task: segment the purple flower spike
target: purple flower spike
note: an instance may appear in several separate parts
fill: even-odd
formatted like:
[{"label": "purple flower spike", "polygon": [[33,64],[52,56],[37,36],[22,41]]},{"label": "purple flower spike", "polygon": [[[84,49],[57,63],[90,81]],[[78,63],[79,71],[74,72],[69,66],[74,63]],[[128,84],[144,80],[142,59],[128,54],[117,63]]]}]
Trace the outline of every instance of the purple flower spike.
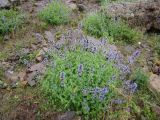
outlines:
[{"label": "purple flower spike", "polygon": [[131,64],[133,64],[138,57],[139,57],[141,52],[138,50],[136,50],[132,55],[128,57],[128,62]]},{"label": "purple flower spike", "polygon": [[134,82],[129,80],[125,82],[124,85],[124,89],[126,92],[127,93],[131,93],[131,94],[135,93],[135,92],[137,89],[137,84]]},{"label": "purple flower spike", "polygon": [[65,72],[61,72],[60,75],[61,85],[64,86],[65,74]]},{"label": "purple flower spike", "polygon": [[78,75],[80,78],[83,72],[83,64],[80,64],[78,67]]}]

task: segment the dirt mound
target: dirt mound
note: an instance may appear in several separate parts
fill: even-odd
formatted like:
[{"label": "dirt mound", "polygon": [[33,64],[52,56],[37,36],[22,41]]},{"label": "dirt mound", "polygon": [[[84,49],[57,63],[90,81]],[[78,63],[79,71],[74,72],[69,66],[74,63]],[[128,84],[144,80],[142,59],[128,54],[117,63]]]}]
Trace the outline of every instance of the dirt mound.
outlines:
[{"label": "dirt mound", "polygon": [[108,13],[116,18],[116,19],[119,18],[125,19],[131,26],[137,26],[142,27],[144,28],[146,32],[153,32],[160,33],[160,1],[158,0],[148,0],[148,1],[129,3],[121,3],[108,5],[106,10],[107,12]]}]

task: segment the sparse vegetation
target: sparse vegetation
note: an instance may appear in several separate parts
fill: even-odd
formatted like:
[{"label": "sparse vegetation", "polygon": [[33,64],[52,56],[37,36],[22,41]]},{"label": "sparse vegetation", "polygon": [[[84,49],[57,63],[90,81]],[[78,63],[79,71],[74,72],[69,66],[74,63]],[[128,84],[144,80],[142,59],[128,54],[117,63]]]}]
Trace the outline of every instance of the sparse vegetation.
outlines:
[{"label": "sparse vegetation", "polygon": [[69,8],[60,1],[56,1],[56,0],[54,1],[47,6],[41,11],[40,11],[39,15],[40,19],[44,20],[45,21],[50,24],[54,25],[58,25],[68,23],[70,19],[71,12],[70,8]]}]

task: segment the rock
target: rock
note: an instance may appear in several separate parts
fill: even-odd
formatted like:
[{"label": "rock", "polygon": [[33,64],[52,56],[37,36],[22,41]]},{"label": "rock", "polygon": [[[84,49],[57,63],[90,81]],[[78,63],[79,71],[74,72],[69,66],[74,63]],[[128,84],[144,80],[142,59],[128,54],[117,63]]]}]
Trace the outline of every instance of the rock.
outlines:
[{"label": "rock", "polygon": [[71,111],[67,111],[69,112],[66,112],[62,114],[57,117],[57,120],[73,120],[74,119],[76,115],[75,112]]},{"label": "rock", "polygon": [[7,0],[0,0],[0,8],[10,8],[11,6],[10,2]]},{"label": "rock", "polygon": [[28,84],[32,87],[36,85],[36,82],[34,80],[30,80],[29,82],[28,80]]},{"label": "rock", "polygon": [[20,84],[22,87],[26,86],[28,82],[29,81],[24,81],[26,80],[22,81],[21,80]]},{"label": "rock", "polygon": [[43,36],[39,33],[35,33],[36,40],[35,44],[38,45],[36,44],[40,44],[44,41],[45,41]]},{"label": "rock", "polygon": [[32,66],[26,71],[31,72],[32,72],[36,71],[40,73],[44,73],[45,71],[45,66],[41,63],[37,63],[39,64],[36,64]]},{"label": "rock", "polygon": [[32,86],[36,85],[35,78],[37,76],[37,72],[35,70],[34,72],[28,73],[26,76],[26,80],[28,84],[32,87]]},{"label": "rock", "polygon": [[48,52],[48,48],[47,47],[43,47],[43,51],[46,52]]},{"label": "rock", "polygon": [[13,7],[14,6],[20,5],[20,0],[9,0]]},{"label": "rock", "polygon": [[153,69],[153,73],[159,75],[160,75],[160,66],[155,66]]},{"label": "rock", "polygon": [[8,81],[12,83],[12,82],[16,82],[18,79],[18,78],[17,74],[12,71],[9,70],[5,72],[5,77]]},{"label": "rock", "polygon": [[81,4],[77,4],[78,10],[82,12],[87,10],[87,7],[85,5]]},{"label": "rock", "polygon": [[37,48],[37,46],[33,44],[31,44],[31,48],[32,50],[36,50]]},{"label": "rock", "polygon": [[18,79],[21,81],[23,81],[26,75],[26,72],[20,72],[18,75]]},{"label": "rock", "polygon": [[30,53],[30,49],[28,48],[22,48],[21,51],[21,55],[26,55]]},{"label": "rock", "polygon": [[120,3],[116,3],[107,5],[105,11],[106,9],[106,14],[108,14],[116,18],[116,17],[121,18],[127,21],[130,25],[131,26],[138,26],[142,28],[143,31],[145,27],[145,31],[151,33],[149,32],[153,32],[160,33],[160,28],[159,19],[160,13],[160,1],[158,0],[143,0],[145,1],[140,1],[129,3],[131,2]]},{"label": "rock", "polygon": [[5,35],[3,39],[5,40],[3,41],[8,41],[10,39],[9,35]]},{"label": "rock", "polygon": [[151,89],[155,90],[156,92],[160,92],[160,76],[156,75],[157,74],[152,74],[150,77],[150,81],[149,81]]},{"label": "rock", "polygon": [[152,109],[154,112],[155,114],[156,112],[157,117],[160,118],[160,107],[159,106],[156,106],[152,107]]},{"label": "rock", "polygon": [[36,57],[36,61],[38,62],[42,62],[44,58],[44,56],[42,55],[40,55]]},{"label": "rock", "polygon": [[73,10],[77,10],[77,5],[73,3],[70,3],[68,6]]},{"label": "rock", "polygon": [[48,43],[50,43],[54,44],[55,42],[55,38],[53,34],[49,31],[45,31],[45,38],[47,39]]}]

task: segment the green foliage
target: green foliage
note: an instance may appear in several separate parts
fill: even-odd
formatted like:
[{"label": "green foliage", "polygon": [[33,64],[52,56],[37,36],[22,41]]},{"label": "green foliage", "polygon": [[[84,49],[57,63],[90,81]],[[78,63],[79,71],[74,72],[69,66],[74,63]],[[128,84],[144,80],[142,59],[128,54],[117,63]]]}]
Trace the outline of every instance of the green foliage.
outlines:
[{"label": "green foliage", "polygon": [[14,30],[19,27],[23,22],[24,24],[24,15],[23,15],[16,11],[12,10],[1,10],[0,13],[0,35],[4,35]]},{"label": "green foliage", "polygon": [[109,24],[109,19],[104,16],[103,14],[97,13],[93,13],[89,15],[83,20],[83,25],[84,29],[87,33],[96,37],[100,37],[104,36],[104,33],[107,32],[107,24]]},{"label": "green foliage", "polygon": [[39,17],[43,20],[50,24],[55,25],[64,24],[68,22],[69,22],[71,13],[71,10],[67,7],[62,2],[58,1],[54,1],[47,6],[39,13]]},{"label": "green foliage", "polygon": [[[106,62],[105,58],[101,55],[83,51],[77,51],[79,50],[72,52],[66,52],[66,54],[62,56],[60,55],[53,55],[53,60],[54,64],[50,67],[46,73],[44,78],[41,83],[42,93],[47,101],[47,108],[50,107],[54,108],[56,106],[57,109],[61,111],[70,110],[76,111],[78,113],[88,117],[90,117],[85,119],[94,118],[100,116],[106,109],[111,101],[112,98],[115,98],[116,94],[115,90],[112,88],[117,88],[120,83],[117,79],[119,75],[119,71],[115,68],[113,66],[111,62]],[[106,88],[109,90],[106,94],[103,95],[104,99],[100,101],[100,93],[95,95],[92,92],[97,89],[96,88],[102,89]],[[115,80],[111,82],[110,80],[112,79],[113,75],[115,76]]]},{"label": "green foliage", "polygon": [[155,42],[154,40],[154,45],[156,45],[152,47],[154,47],[154,50],[158,58],[160,58],[160,38],[159,36]]},{"label": "green foliage", "polygon": [[97,12],[99,13],[93,13],[85,18],[83,21],[83,27],[84,29],[87,33],[96,37],[113,37],[114,39],[114,41],[124,41],[126,43],[133,43],[137,41],[141,36],[140,35],[137,31],[131,28],[126,24],[123,22],[119,20],[114,20],[110,17],[106,15],[102,12]]},{"label": "green foliage", "polygon": [[148,76],[143,70],[140,69],[136,70],[133,74],[133,78],[137,84],[139,89],[143,90],[147,90],[145,89],[148,88],[149,77]]}]

